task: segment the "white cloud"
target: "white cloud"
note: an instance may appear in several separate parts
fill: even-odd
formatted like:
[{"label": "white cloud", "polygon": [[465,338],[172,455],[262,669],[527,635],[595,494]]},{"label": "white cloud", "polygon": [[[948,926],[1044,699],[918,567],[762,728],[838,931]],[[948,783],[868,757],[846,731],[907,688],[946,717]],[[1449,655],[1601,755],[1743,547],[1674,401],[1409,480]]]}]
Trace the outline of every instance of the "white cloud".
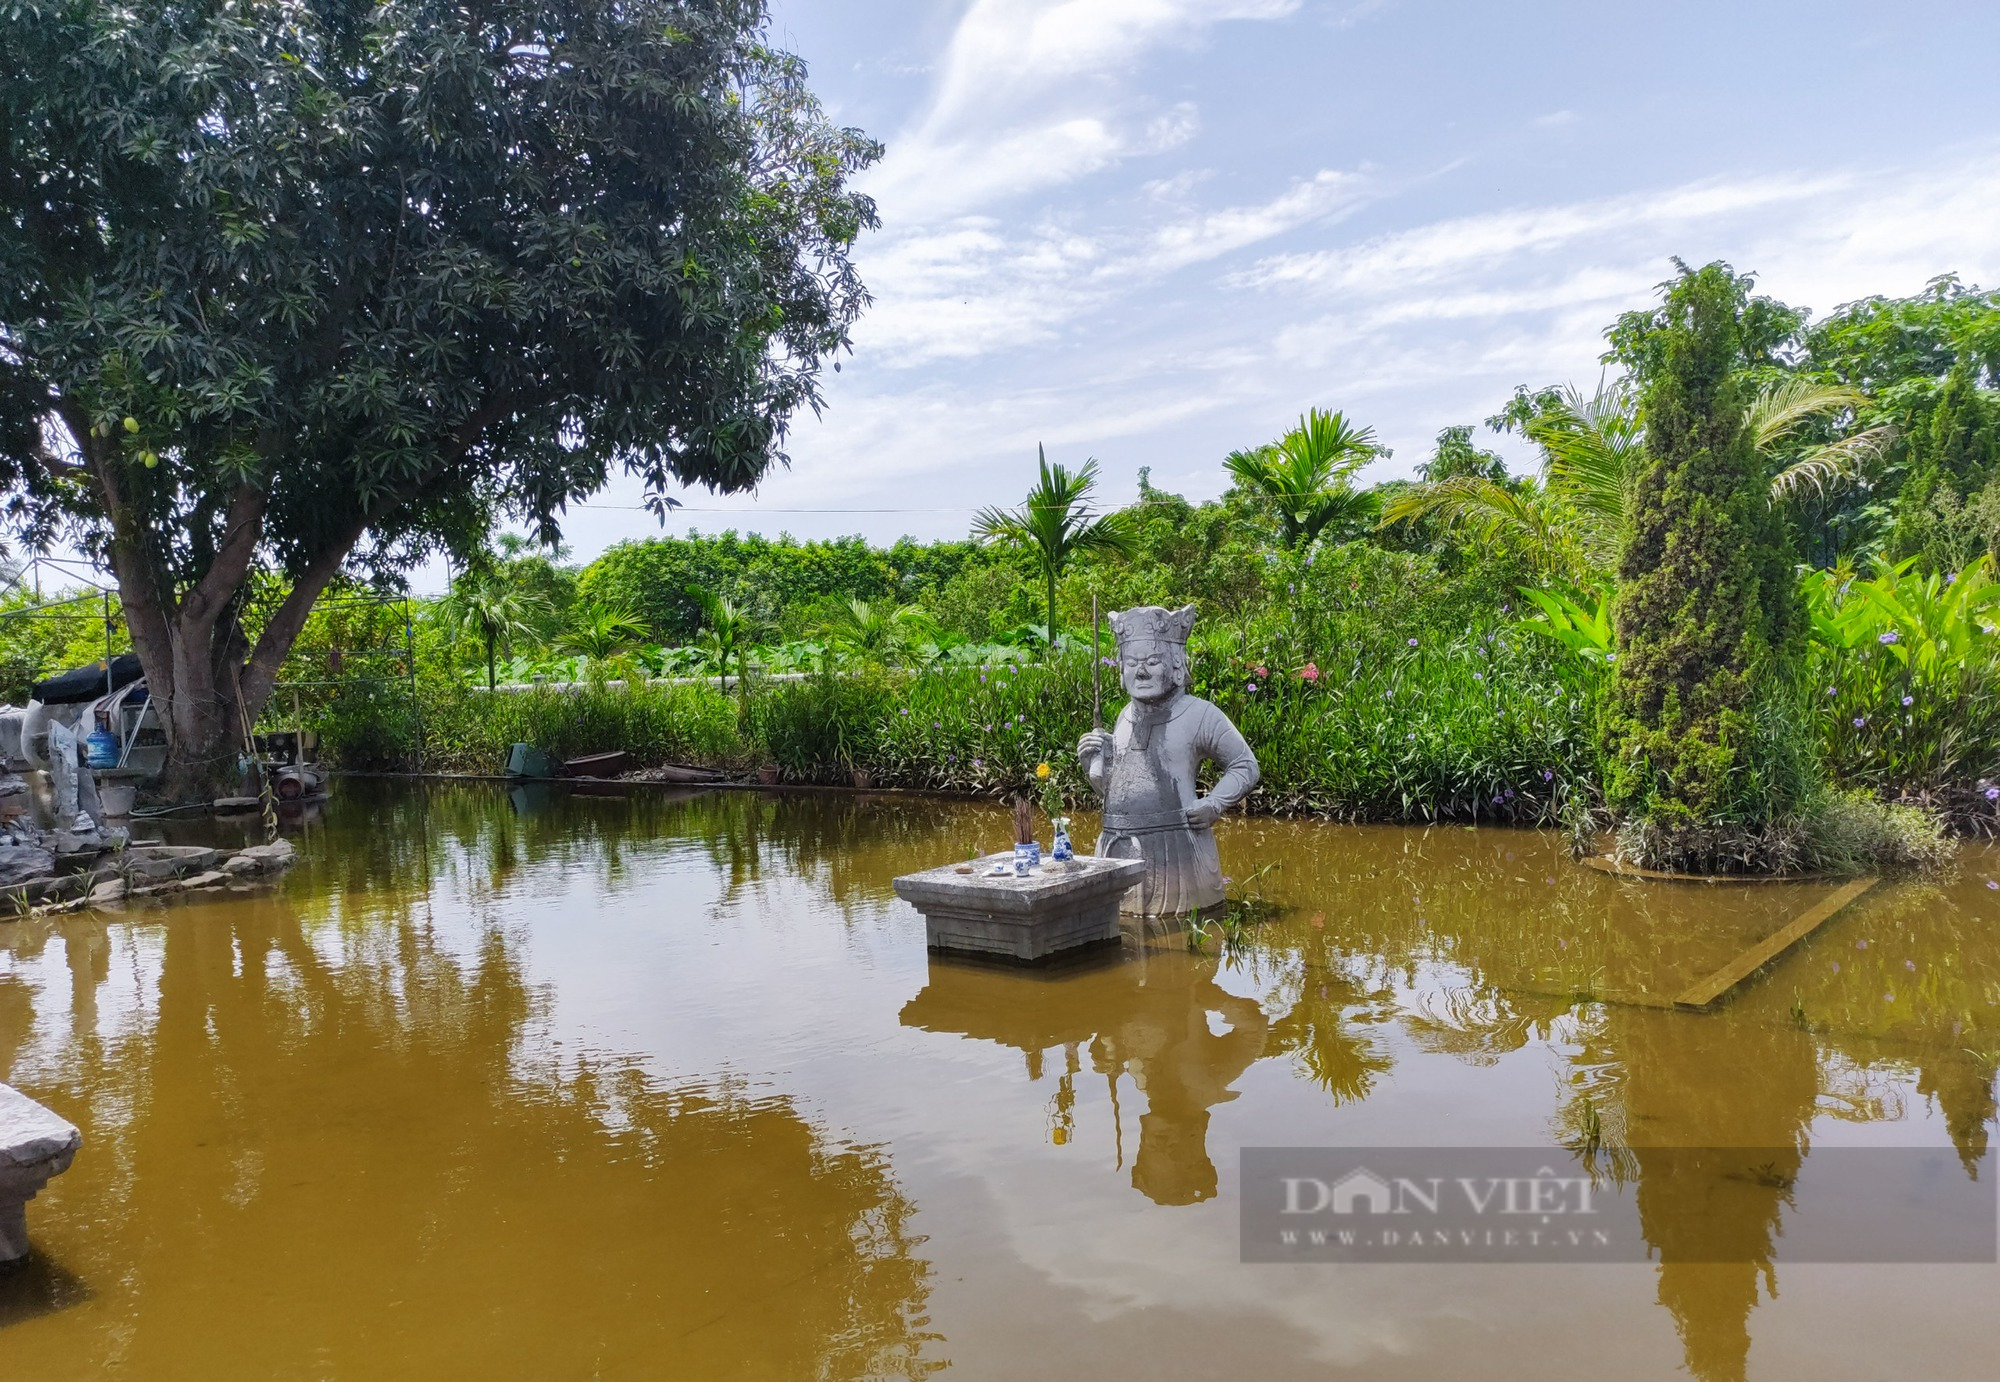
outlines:
[{"label": "white cloud", "polygon": [[1151,236],[1147,254],[1148,267],[1158,272],[1206,260],[1264,241],[1305,224],[1354,207],[1361,199],[1366,179],[1361,174],[1322,170],[1312,178],[1296,182],[1288,191],[1262,205],[1230,208],[1199,214],[1160,229]]},{"label": "white cloud", "polygon": [[1489,269],[1521,255],[1551,253],[1594,238],[1676,235],[1692,239],[1697,227],[1749,212],[1769,212],[1781,206],[1822,201],[1855,185],[1848,176],[1778,177],[1751,180],[1703,182],[1656,193],[1642,193],[1569,204],[1516,209],[1455,219],[1382,235],[1357,245],[1274,257],[1241,274],[1240,284],[1337,293],[1360,289],[1397,291],[1448,276]]},{"label": "white cloud", "polygon": [[889,140],[887,157],[862,183],[881,203],[892,230],[1072,182],[1128,158],[1160,153],[1184,143],[1199,126],[1198,112],[1190,102],[1161,106],[1133,92],[1129,79],[1150,51],[1164,44],[1189,43],[1220,21],[1281,19],[1299,8],[1296,0],[975,0],[950,39],[935,94],[914,125]]},{"label": "white cloud", "polygon": [[1364,174],[1323,170],[1264,202],[1205,210],[1185,206],[1159,225],[1149,212],[1134,223],[1084,232],[1052,219],[1011,233],[999,218],[967,216],[922,233],[893,237],[865,252],[863,268],[879,300],[856,333],[860,345],[905,368],[938,359],[961,359],[1050,342],[1070,323],[1089,314],[1135,282],[1147,282],[1239,251],[1316,221],[1348,213],[1368,194]]}]

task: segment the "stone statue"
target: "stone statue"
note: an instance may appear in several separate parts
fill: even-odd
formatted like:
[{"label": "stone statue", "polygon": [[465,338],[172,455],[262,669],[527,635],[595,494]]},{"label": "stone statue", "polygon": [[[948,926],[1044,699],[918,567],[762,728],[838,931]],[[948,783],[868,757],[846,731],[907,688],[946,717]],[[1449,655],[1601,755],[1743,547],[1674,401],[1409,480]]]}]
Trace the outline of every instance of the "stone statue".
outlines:
[{"label": "stone statue", "polygon": [[[1182,915],[1218,905],[1226,898],[1212,823],[1249,793],[1261,776],[1255,756],[1234,724],[1213,704],[1188,694],[1187,642],[1196,613],[1190,605],[1175,611],[1147,606],[1108,616],[1117,640],[1122,685],[1131,698],[1111,731],[1094,730],[1079,741],[1078,757],[1089,781],[1104,802],[1102,831],[1095,851],[1101,856],[1143,858],[1149,866],[1139,891],[1137,910],[1144,916]],[[1208,796],[1199,796],[1195,776],[1203,760],[1217,761],[1223,773]]]}]

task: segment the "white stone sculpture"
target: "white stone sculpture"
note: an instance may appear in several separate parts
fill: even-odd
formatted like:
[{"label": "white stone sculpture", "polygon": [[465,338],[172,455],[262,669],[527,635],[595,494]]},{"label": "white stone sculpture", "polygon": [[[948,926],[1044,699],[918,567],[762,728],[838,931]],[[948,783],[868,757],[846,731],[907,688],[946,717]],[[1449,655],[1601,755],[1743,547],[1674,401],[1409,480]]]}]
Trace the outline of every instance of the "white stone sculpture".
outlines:
[{"label": "white stone sculpture", "polygon": [[82,835],[93,835],[99,828],[97,816],[100,812],[93,775],[87,766],[83,741],[72,728],[52,719],[48,729],[48,744],[56,829]]},{"label": "white stone sculpture", "polygon": [[[1178,916],[1220,905],[1226,896],[1212,825],[1224,812],[1241,801],[1260,779],[1256,756],[1229,718],[1212,703],[1188,694],[1187,641],[1196,615],[1192,605],[1178,610],[1144,607],[1109,615],[1117,643],[1122,685],[1131,698],[1111,731],[1095,730],[1082,737],[1077,753],[1090,784],[1104,802],[1102,832],[1095,852],[1100,856],[1144,859],[1148,866],[1145,882],[1126,906],[1146,916]],[[1195,775],[1205,759],[1221,765],[1221,775],[1208,795],[1199,795]]]}]

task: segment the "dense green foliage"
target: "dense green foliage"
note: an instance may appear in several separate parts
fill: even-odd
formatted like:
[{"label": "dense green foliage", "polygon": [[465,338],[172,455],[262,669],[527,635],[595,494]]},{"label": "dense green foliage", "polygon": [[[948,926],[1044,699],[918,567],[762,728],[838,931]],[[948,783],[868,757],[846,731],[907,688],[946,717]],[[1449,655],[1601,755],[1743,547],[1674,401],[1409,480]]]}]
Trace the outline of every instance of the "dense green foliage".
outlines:
[{"label": "dense green foliage", "polygon": [[1914,557],[1894,564],[1878,558],[1872,578],[1814,571],[1804,581],[1814,631],[1808,685],[1824,729],[1826,761],[1843,780],[1890,797],[1922,801],[1962,819],[1995,815],[1993,780],[2000,778],[1993,747],[2000,742],[2000,660],[1992,627],[2000,615],[2000,583],[1994,582],[1992,558],[1983,556],[1953,577],[1917,572]]},{"label": "dense green foliage", "polygon": [[767,610],[787,637],[804,637],[851,600],[913,600],[929,596],[963,573],[993,564],[972,542],[921,544],[907,540],[879,550],[857,538],[804,542],[728,532],[714,538],[656,538],[618,544],[584,570],[578,587],[583,597],[629,611],[646,623],[656,641],[667,644],[693,643],[704,626],[702,606],[689,587],[700,587],[743,606]]},{"label": "dense green foliage", "polygon": [[[616,465],[638,476],[656,500],[683,483],[740,491],[760,480],[867,298],[847,257],[874,208],[845,185],[878,146],[823,119],[797,61],[765,44],[762,0],[497,0],[469,10],[405,0],[247,1],[230,5],[7,0],[0,43],[0,477],[30,538],[77,533],[114,573],[186,788],[232,756],[238,686],[254,716],[319,592],[349,564],[396,571],[441,544],[467,550],[503,512],[552,534],[564,505],[598,490]],[[234,613],[261,568],[283,573],[286,594],[247,630]]]},{"label": "dense green foliage", "polygon": [[1647,459],[1637,478],[1621,552],[1615,622],[1619,650],[1606,702],[1605,798],[1612,811],[1644,821],[1656,832],[1645,859],[1651,865],[1715,869],[1739,847],[1715,844],[1718,827],[1741,836],[1799,808],[1792,766],[1766,744],[1765,712],[1781,716],[1770,690],[1789,684],[1789,655],[1802,625],[1786,536],[1747,425],[1741,365],[1750,349],[1744,319],[1754,319],[1747,282],[1712,264],[1672,283],[1648,334],[1627,339],[1641,358]]}]

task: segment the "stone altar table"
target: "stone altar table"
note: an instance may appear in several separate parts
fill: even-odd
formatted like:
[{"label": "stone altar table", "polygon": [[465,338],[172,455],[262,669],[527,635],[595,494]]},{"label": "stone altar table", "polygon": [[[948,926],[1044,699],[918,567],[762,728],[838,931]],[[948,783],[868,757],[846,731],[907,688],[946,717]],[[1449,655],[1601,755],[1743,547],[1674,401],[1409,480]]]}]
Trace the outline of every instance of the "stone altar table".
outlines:
[{"label": "stone altar table", "polygon": [[[1080,856],[1070,862],[1048,862],[1024,876],[1015,875],[1011,853],[974,860],[971,872],[961,874],[953,864],[895,878],[894,891],[924,914],[929,948],[1032,962],[1078,947],[1121,940],[1119,905],[1126,892],[1144,880],[1145,861]],[[1004,862],[1005,874],[991,874],[992,866]]]},{"label": "stone altar table", "polygon": [[0,1267],[25,1257],[28,1251],[25,1206],[51,1179],[69,1168],[83,1139],[79,1130],[58,1115],[9,1086],[0,1083]]}]

